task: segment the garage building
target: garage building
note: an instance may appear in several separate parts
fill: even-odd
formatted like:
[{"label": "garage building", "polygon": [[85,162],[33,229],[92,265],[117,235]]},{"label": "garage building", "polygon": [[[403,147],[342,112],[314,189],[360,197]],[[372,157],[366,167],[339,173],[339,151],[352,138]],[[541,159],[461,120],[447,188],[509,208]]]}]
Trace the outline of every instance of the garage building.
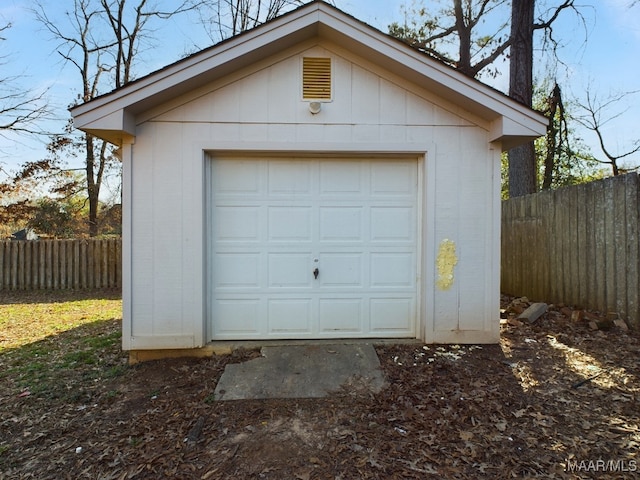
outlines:
[{"label": "garage building", "polygon": [[543,135],[547,119],[525,106],[323,2],[317,0],[254,29],[208,48],[72,110],[76,127],[120,146],[123,168],[123,348],[128,351],[198,349],[213,341],[286,339],[411,338],[430,343],[496,343],[499,338],[500,228],[500,152]]}]

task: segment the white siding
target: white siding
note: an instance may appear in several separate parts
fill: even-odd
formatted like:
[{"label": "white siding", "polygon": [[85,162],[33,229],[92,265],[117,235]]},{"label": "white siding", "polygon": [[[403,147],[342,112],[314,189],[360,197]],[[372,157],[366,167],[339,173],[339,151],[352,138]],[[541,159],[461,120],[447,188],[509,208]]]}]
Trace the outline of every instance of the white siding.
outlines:
[{"label": "white siding", "polygon": [[[131,236],[129,240],[132,254],[131,341],[123,340],[131,348],[195,347],[204,343],[204,283],[206,242],[204,232],[204,151],[238,150],[261,153],[282,151],[324,153],[415,153],[425,155],[421,169],[425,190],[423,212],[422,322],[425,341],[494,342],[498,337],[499,260],[495,251],[499,241],[499,153],[490,149],[487,124],[432,94],[329,44],[288,53],[273,64],[235,74],[232,81],[226,79],[144,115],[133,148],[131,172]],[[334,100],[323,104],[321,113],[312,116],[307,103],[301,100],[300,69],[302,55],[328,55],[334,60]],[[451,288],[443,291],[437,287],[436,257],[440,243],[445,239],[454,242],[458,259]]]},{"label": "white siding", "polygon": [[[171,107],[156,109],[150,121],[175,122],[202,122],[214,125],[242,124],[246,127],[260,125],[284,125],[296,127],[320,126],[322,131],[333,124],[361,130],[365,127],[374,132],[380,131],[382,126],[473,126],[484,123],[472,115],[464,112],[444,99],[440,99],[388,72],[382,71],[372,65],[366,64],[366,68],[355,63],[357,59],[344,58],[347,52],[336,53],[326,48],[316,47],[304,51],[292,53],[290,57],[264,68],[253,70],[247,69],[244,75],[237,74],[231,82],[224,81],[185,97],[182,104],[179,100],[172,103]],[[334,82],[333,102],[323,103],[321,114],[310,115],[307,102],[301,100],[301,57],[309,55],[331,57],[333,62]]]}]

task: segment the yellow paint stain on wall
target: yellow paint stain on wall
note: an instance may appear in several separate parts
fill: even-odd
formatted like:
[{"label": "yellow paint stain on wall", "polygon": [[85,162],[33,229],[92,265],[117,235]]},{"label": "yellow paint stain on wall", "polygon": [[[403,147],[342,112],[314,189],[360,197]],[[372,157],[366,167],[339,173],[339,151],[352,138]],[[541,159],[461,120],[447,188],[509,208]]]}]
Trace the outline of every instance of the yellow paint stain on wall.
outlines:
[{"label": "yellow paint stain on wall", "polygon": [[454,268],[458,262],[458,258],[456,254],[456,243],[447,239],[443,239],[440,244],[436,261],[436,265],[438,276],[436,284],[440,290],[447,290],[452,287],[454,280]]}]

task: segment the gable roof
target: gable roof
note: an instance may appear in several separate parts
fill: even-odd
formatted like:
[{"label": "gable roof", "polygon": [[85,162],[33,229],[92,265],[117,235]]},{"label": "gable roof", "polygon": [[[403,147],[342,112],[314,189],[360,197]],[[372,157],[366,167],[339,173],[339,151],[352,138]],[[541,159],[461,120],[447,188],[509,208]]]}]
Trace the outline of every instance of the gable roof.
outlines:
[{"label": "gable roof", "polygon": [[502,142],[504,150],[534,139],[546,133],[547,121],[545,117],[494,89],[461,73],[453,68],[362,22],[321,0],[316,0],[260,26],[219,43],[88,102],[71,109],[75,127],[118,145],[135,136],[135,116],[140,113],[207,84],[287,48],[312,38],[325,38],[423,87],[487,121],[490,125],[490,140]]}]

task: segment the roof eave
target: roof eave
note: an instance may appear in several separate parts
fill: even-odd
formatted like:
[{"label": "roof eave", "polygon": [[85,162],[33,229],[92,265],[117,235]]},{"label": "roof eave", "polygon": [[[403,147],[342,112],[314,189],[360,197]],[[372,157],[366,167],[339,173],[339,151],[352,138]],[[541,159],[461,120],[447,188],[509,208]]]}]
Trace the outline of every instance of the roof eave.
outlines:
[{"label": "roof eave", "polygon": [[546,134],[548,119],[541,114],[523,107],[523,112],[528,114],[515,117],[511,116],[509,117],[505,116],[499,117],[491,123],[489,134],[489,142],[500,142],[502,151],[506,151],[517,146],[528,143]]}]

